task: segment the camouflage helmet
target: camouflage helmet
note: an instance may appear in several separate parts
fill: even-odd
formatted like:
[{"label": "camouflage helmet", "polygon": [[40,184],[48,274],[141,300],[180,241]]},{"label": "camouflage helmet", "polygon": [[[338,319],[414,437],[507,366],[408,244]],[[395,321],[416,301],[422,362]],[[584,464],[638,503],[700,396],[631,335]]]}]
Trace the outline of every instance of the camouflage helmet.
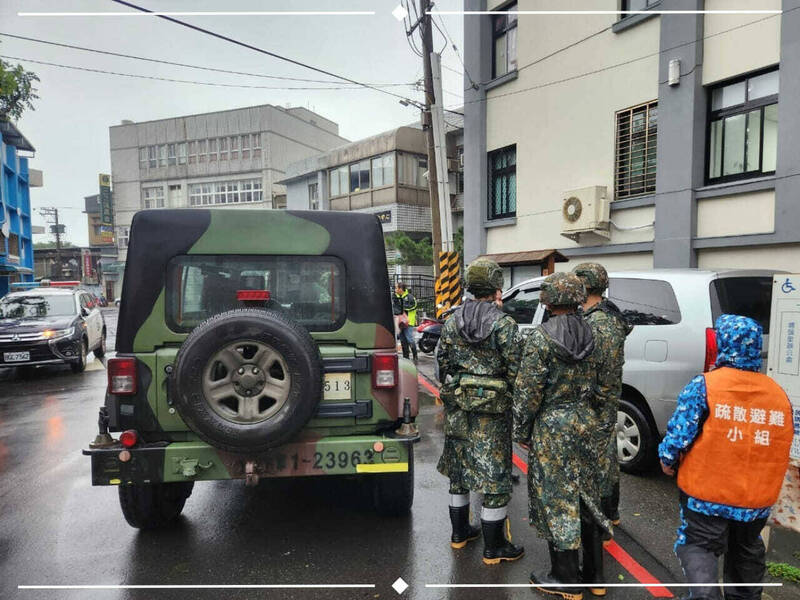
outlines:
[{"label": "camouflage helmet", "polygon": [[593,293],[602,294],[608,287],[609,283],[607,271],[600,263],[582,263],[573,268],[572,272],[581,279],[588,293]]},{"label": "camouflage helmet", "polygon": [[504,282],[504,277],[501,267],[495,262],[489,259],[483,258],[478,258],[468,265],[465,275],[465,282],[467,290],[477,297],[483,297],[494,294],[498,289],[502,289]]},{"label": "camouflage helmet", "polygon": [[586,299],[586,291],[584,285],[579,277],[572,273],[562,273],[555,273],[547,277],[542,284],[540,296],[540,301],[549,306],[575,306],[583,303]]}]

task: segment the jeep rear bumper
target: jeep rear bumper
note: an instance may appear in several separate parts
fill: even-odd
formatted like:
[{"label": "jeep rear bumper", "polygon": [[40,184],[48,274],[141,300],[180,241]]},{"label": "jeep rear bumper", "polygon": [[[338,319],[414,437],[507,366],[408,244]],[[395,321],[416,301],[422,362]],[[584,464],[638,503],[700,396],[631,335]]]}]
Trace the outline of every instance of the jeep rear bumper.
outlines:
[{"label": "jeep rear bumper", "polygon": [[93,485],[105,485],[235,479],[255,481],[262,477],[285,477],[331,475],[354,475],[396,472],[407,472],[409,468],[409,445],[416,440],[376,435],[306,438],[257,455],[234,454],[217,449],[201,441],[146,444],[126,450],[119,444],[106,448],[83,450],[83,454],[91,457]]}]

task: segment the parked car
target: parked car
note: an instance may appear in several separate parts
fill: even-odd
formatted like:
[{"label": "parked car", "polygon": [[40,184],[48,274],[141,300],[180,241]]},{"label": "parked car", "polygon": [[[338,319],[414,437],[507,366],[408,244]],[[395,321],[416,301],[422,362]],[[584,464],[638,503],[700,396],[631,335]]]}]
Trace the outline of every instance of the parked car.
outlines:
[{"label": "parked car", "polygon": [[[652,467],[657,457],[657,446],[676,405],[677,396],[692,377],[713,367],[716,357],[716,343],[713,324],[719,314],[732,313],[752,317],[764,327],[764,349],[768,348],[768,342],[773,270],[728,270],[664,269],[647,271],[609,272],[610,284],[607,296],[620,308],[634,328],[625,343],[625,363],[623,375],[623,392],[617,424],[618,456],[621,468],[627,472],[642,472]],[[539,277],[520,283],[503,293],[503,310],[515,318],[524,332],[546,319],[544,308],[539,302],[539,291],[544,277]]]},{"label": "parked car", "polygon": [[413,442],[419,438],[412,421],[417,415],[418,374],[413,363],[396,355],[391,298],[374,290],[390,288],[381,225],[374,215],[319,211],[187,209],[137,212],[132,221],[116,340],[117,356],[108,361],[108,385],[100,418],[119,439],[100,437],[83,452],[91,457],[92,485],[117,485],[122,514],[131,526],[145,529],[165,526],[179,515],[196,482],[239,479],[250,485],[265,477],[349,476],[370,486],[375,507],[380,514],[401,514],[411,510],[414,487]]},{"label": "parked car", "polygon": [[106,328],[103,316],[89,292],[79,289],[69,289],[80,282],[55,282],[52,288],[47,284],[9,293],[0,300],[0,367],[21,367],[60,363],[69,364],[75,373],[81,372],[86,368],[87,354],[92,350],[97,357],[102,357],[106,350]]}]

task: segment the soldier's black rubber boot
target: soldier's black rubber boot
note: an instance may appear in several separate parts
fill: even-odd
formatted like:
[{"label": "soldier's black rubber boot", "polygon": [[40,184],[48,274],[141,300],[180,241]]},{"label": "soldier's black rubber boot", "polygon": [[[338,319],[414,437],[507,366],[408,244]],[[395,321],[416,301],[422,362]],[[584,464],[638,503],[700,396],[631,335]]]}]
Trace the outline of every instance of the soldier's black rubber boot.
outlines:
[{"label": "soldier's black rubber boot", "polygon": [[450,519],[452,526],[451,547],[455,549],[460,549],[465,547],[469,541],[475,540],[479,537],[481,532],[476,528],[471,526],[469,522],[469,505],[458,507],[449,506]]},{"label": "soldier's black rubber boot", "polygon": [[482,520],[482,529],[485,543],[483,555],[483,562],[488,565],[494,565],[499,564],[504,561],[514,561],[522,557],[524,553],[524,547],[515,545],[506,537],[507,519],[497,521],[490,521]]},{"label": "soldier's black rubber boot", "polygon": [[582,582],[587,584],[590,593],[595,596],[605,596],[607,591],[604,585],[602,531],[590,517],[589,519],[581,519],[581,540],[583,559],[583,565],[581,575]]},{"label": "soldier's black rubber boot", "polygon": [[601,506],[603,514],[611,521],[614,526],[618,526],[620,523],[619,506],[620,490],[619,481],[614,486],[611,495],[601,498]]},{"label": "soldier's black rubber boot", "polygon": [[579,550],[557,551],[552,544],[548,542],[551,564],[551,571],[546,575],[531,573],[530,582],[538,590],[547,594],[559,596],[565,600],[583,600],[583,593],[580,587],[559,587],[564,584],[580,584],[579,567]]}]

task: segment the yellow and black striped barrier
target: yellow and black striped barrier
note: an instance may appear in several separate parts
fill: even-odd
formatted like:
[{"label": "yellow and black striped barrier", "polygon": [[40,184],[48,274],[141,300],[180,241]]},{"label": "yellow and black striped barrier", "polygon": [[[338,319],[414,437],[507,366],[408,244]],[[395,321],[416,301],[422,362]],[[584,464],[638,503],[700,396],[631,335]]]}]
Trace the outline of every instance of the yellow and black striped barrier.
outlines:
[{"label": "yellow and black striped barrier", "polygon": [[441,318],[443,312],[461,303],[462,291],[461,285],[460,262],[460,256],[458,252],[439,252],[439,257],[440,275],[435,284],[436,300],[436,314],[437,318]]}]

